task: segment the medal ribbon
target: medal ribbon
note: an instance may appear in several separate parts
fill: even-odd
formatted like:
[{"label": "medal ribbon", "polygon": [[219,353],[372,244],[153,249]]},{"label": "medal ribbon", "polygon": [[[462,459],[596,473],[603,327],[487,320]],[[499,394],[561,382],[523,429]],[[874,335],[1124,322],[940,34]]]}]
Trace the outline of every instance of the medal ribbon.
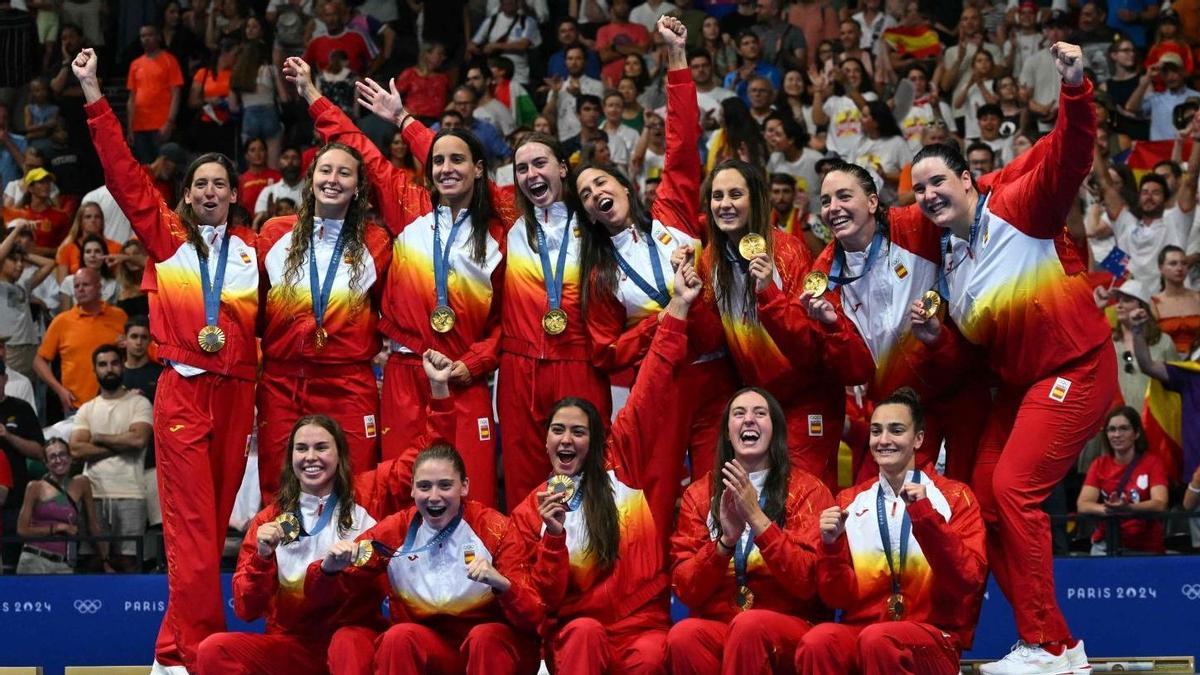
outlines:
[{"label": "medal ribbon", "polygon": [[299,525],[300,532],[299,537],[308,537],[315,536],[321,532],[329,523],[332,519],[333,513],[336,509],[338,497],[335,489],[326,500],[312,532],[307,532],[304,527],[299,505],[297,505],[294,515]]},{"label": "medal ribbon", "polygon": [[573,212],[569,211],[557,257],[557,271],[551,268],[545,232],[540,223],[536,223],[536,231],[543,276],[550,309],[559,309],[561,303],[563,286],[565,281],[565,264],[573,216]]},{"label": "medal ribbon", "polygon": [[[419,548],[414,548],[416,538],[422,519],[418,512],[411,521],[404,543],[398,553],[402,555],[422,553],[441,545],[453,534],[462,521],[461,510],[445,527],[440,530],[424,545]],[[376,542],[374,546],[380,546]]]},{"label": "medal ribbon", "polygon": [[223,286],[228,257],[229,242],[231,237],[231,228],[227,225],[223,236],[219,253],[215,278],[210,282],[207,254],[199,256],[200,278],[204,304],[206,326],[217,326],[221,293]]},{"label": "medal ribbon", "polygon": [[877,229],[869,248],[865,264],[861,273],[855,276],[845,276],[844,271],[846,267],[846,252],[840,243],[836,244],[834,260],[828,278],[829,289],[834,289],[841,284],[848,284],[864,276],[870,271],[884,240],[883,232]]},{"label": "medal ribbon", "polygon": [[[911,529],[911,520],[906,509],[903,515],[900,533],[899,554],[897,564],[893,563],[889,529],[882,482],[877,493],[876,506],[877,518],[886,559],[891,577],[892,594],[897,594],[901,592],[901,577],[906,560]],[[920,483],[920,473],[913,469],[913,483]]]},{"label": "medal ribbon", "polygon": [[582,487],[583,475],[581,474],[578,476],[573,478],[575,485],[575,490],[571,498],[566,505],[567,511],[576,511],[581,505],[583,496]]},{"label": "medal ribbon", "polygon": [[450,252],[457,233],[463,223],[469,215],[468,209],[463,209],[457,221],[453,222],[443,251],[438,219],[440,208],[434,208],[434,268],[436,301],[438,306],[449,306],[448,295],[448,279]]},{"label": "medal ribbon", "polygon": [[[747,568],[749,555],[754,548],[754,533],[752,527],[745,535],[739,538],[736,544],[733,559],[738,588],[747,586],[748,577]],[[765,493],[759,495],[759,504],[760,508],[765,507],[766,497]]]},{"label": "medal ribbon", "polygon": [[316,246],[317,240],[315,226],[311,235],[310,244],[310,290],[312,298],[312,306],[316,325],[322,328],[324,315],[328,305],[336,275],[336,271],[345,247],[345,224],[344,222],[334,246],[323,285],[320,281],[317,267]]},{"label": "medal ribbon", "polygon": [[[980,226],[981,218],[988,195],[980,195],[977,205],[974,221],[969,231],[968,240],[968,256],[974,255],[971,253]],[[947,277],[948,273],[959,266],[963,260],[951,264],[948,260],[940,267],[938,279],[938,292],[949,301],[950,296]],[[947,229],[941,234],[940,245],[943,255],[949,256],[952,251],[950,238],[952,234],[951,230]]]},{"label": "medal ribbon", "polygon": [[651,286],[620,254],[614,246],[613,252],[619,267],[636,285],[661,307],[665,308],[669,302],[670,295],[666,285],[661,262],[656,249],[653,236],[649,233],[644,233],[644,239],[648,248],[650,261],[656,285]]}]

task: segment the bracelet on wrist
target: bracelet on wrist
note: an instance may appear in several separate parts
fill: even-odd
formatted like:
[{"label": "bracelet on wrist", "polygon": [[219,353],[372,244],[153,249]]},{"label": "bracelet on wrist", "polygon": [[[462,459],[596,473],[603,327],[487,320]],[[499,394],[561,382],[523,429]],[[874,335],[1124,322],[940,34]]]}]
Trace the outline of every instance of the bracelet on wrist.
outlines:
[{"label": "bracelet on wrist", "polygon": [[734,547],[724,543],[723,539],[719,536],[716,541],[719,550],[727,554],[732,555],[735,551]]},{"label": "bracelet on wrist", "polygon": [[1196,487],[1191,484],[1190,483],[1187,487],[1188,491],[1196,494],[1200,494],[1200,488]]}]

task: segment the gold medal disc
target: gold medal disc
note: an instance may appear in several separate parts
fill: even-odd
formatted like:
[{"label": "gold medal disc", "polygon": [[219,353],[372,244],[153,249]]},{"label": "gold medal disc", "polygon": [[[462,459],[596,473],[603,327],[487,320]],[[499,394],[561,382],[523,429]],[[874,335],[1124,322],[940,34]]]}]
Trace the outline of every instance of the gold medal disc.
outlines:
[{"label": "gold medal disc", "polygon": [[214,325],[206,325],[198,332],[198,344],[203,351],[210,353],[214,353],[219,351],[225,346],[226,340],[226,336],[222,329]]},{"label": "gold medal disc", "polygon": [[319,351],[323,350],[328,344],[328,332],[323,327],[319,326],[314,330],[314,345],[316,350]]},{"label": "gold medal disc", "polygon": [[564,501],[569,502],[574,495],[576,488],[575,484],[572,478],[568,476],[560,474],[556,474],[550,478],[547,484],[548,489],[552,495],[565,494]]},{"label": "gold medal disc", "polygon": [[929,290],[924,293],[921,300],[923,313],[926,319],[930,319],[937,315],[941,307],[942,301],[941,297],[937,291],[933,290]]},{"label": "gold medal disc", "polygon": [[550,335],[557,335],[561,334],[566,330],[567,324],[567,315],[562,309],[551,309],[545,313],[542,320],[542,324],[545,332]]},{"label": "gold medal disc", "polygon": [[741,238],[738,244],[739,253],[745,260],[750,260],[759,255],[766,253],[767,247],[765,238],[761,235],[754,233],[748,233]]},{"label": "gold medal disc", "polygon": [[828,287],[828,277],[825,273],[818,271],[811,271],[803,279],[802,284],[804,291],[810,292],[813,297],[819,297],[824,294]]},{"label": "gold medal disc", "polygon": [[737,605],[741,611],[745,611],[750,610],[753,606],[755,598],[754,593],[746,586],[739,586],[735,599]]},{"label": "gold medal disc", "polygon": [[280,515],[275,519],[275,523],[279,525],[283,532],[283,536],[281,540],[282,545],[290,544],[299,538],[301,528],[299,520],[293,513],[285,513]]},{"label": "gold medal disc", "polygon": [[438,333],[446,333],[452,330],[456,321],[456,317],[455,313],[451,307],[444,305],[439,305],[431,312],[430,319],[430,324],[433,330]]},{"label": "gold medal disc", "polygon": [[371,541],[367,540],[363,540],[358,543],[357,551],[353,562],[353,566],[358,567],[362,567],[369,563],[373,556],[373,546]]},{"label": "gold medal disc", "polygon": [[896,621],[904,619],[905,609],[904,598],[902,594],[898,593],[894,593],[889,596],[887,603],[887,611],[889,619]]}]

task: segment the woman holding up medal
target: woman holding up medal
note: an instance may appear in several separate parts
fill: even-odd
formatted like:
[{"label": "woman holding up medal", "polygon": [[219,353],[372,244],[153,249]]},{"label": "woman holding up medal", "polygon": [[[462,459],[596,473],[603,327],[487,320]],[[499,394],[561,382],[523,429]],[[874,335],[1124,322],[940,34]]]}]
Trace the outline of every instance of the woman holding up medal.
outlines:
[{"label": "woman holding up medal", "polygon": [[253,425],[256,360],[255,328],[259,306],[259,278],[254,231],[227,225],[230,205],[236,202],[237,171],[231,159],[213,152],[199,156],[185,171],[184,196],[173,212],[127,147],[120,123],[102,94],[96,76],[97,58],[92,49],[84,49],[71,64],[85,94],[88,122],[109,188],[150,257],[143,288],[148,289],[153,336],[159,347],[159,356],[172,366],[162,373],[155,402],[155,437],[166,549],[172,565],[168,580],[169,604],[156,644],[156,673],[167,667],[195,669],[197,647],[207,635],[224,630],[225,624],[219,579],[220,556],[232,508],[244,471],[246,449]]},{"label": "woman holding up medal", "polygon": [[786,434],[788,430],[782,407],[767,391],[749,387],[732,396],[724,411],[716,466],[710,475],[689,485],[684,495],[677,528],[672,537],[672,580],[676,596],[689,608],[689,618],[672,627],[667,639],[671,671],[677,674],[791,672],[795,645],[813,623],[830,618],[830,614],[816,599],[815,565],[818,555],[814,534],[818,514],[834,502],[828,489],[814,476],[791,465]]},{"label": "woman holding up medal", "polygon": [[367,223],[368,191],[364,162],[356,149],[332,142],[319,150],[309,166],[298,214],[270,219],[263,225],[258,240],[258,255],[263,291],[263,372],[256,397],[259,414],[259,479],[264,501],[270,501],[279,484],[276,472],[290,420],[313,411],[323,411],[338,422],[350,447],[352,464],[359,472],[373,468],[378,460],[377,442],[379,395],[370,361],[380,349],[376,316],[391,256],[386,231]]},{"label": "woman holding up medal", "polygon": [[[641,206],[633,182],[610,165],[583,165],[574,173],[574,182],[584,211],[581,250],[583,273],[582,295],[588,331],[592,341],[592,362],[596,367],[612,374],[637,367],[647,350],[671,295],[665,276],[673,250],[683,245],[697,246],[703,234],[698,216],[700,176],[698,106],[685,54],[686,28],[674,17],[659,18],[658,31],[668,45],[667,102],[667,139],[662,179],[650,214]],[[722,334],[715,322],[706,337],[700,338],[695,324],[689,327],[692,362],[680,375],[681,412],[687,417],[684,442],[690,445],[693,476],[701,476],[711,468],[717,433],[718,412],[736,385],[731,365],[725,354]],[[678,475],[667,476],[673,487],[666,495],[672,502],[677,498]]]},{"label": "woman holding up medal", "polygon": [[[804,277],[812,262],[804,243],[770,225],[767,188],[761,169],[735,158],[717,165],[705,186],[701,198],[708,205],[709,245],[702,252],[696,269],[705,283],[704,297],[709,309],[718,312],[727,343],[743,383],[773,392],[785,410],[791,464],[835,486],[835,458],[840,440],[845,407],[844,386],[864,383],[872,376],[873,362],[861,338],[835,305],[836,298],[820,297],[824,289],[810,287],[814,277]],[[677,263],[691,255],[691,247],[684,246],[677,250],[671,262]]]},{"label": "woman holding up medal", "polygon": [[824,510],[818,519],[823,552],[817,565],[817,588],[824,604],[842,610],[841,623],[819,624],[803,636],[795,660],[797,672],[884,675],[903,673],[958,674],[960,653],[971,647],[987,579],[984,527],[976,499],[965,484],[939,476],[930,465],[920,468],[914,458],[924,439],[923,411],[914,391],[903,387],[879,402],[871,418],[870,450],[880,470],[878,475],[838,494],[837,504]]},{"label": "woman holding up medal", "polygon": [[394,236],[391,268],[383,295],[380,329],[390,342],[391,351],[385,371],[382,407],[383,457],[388,460],[410,445],[421,425],[420,413],[428,402],[420,365],[420,353],[430,347],[454,358],[453,395],[460,425],[457,448],[463,456],[474,485],[473,498],[488,505],[496,503],[495,432],[487,377],[497,366],[500,336],[500,294],[504,273],[504,258],[501,243],[515,216],[510,198],[500,197],[488,177],[484,148],[474,135],[465,129],[445,129],[435,134],[406,111],[400,96],[369,79],[357,84],[361,104],[400,128],[406,143],[423,162],[428,188],[412,180],[411,174],[395,167],[344,113],[318,91],[309,78],[310,67],[298,58],[289,58],[284,72],[307,102],[317,130],[327,140],[346,144],[361,152],[378,195],[381,218]]},{"label": "woman holding up medal", "polygon": [[679,433],[664,427],[663,420],[675,419],[675,372],[687,356],[687,313],[703,286],[690,263],[683,263],[675,274],[674,293],[640,368],[629,399],[607,432],[604,418],[593,403],[579,398],[563,398],[552,409],[543,445],[555,475],[534,489],[512,513],[513,526],[523,538],[533,583],[545,605],[547,618],[540,627],[552,673],[665,673],[665,644],[669,620],[669,596],[662,541],[672,528],[673,504],[663,510],[647,498],[645,487],[650,477],[682,462],[682,453],[660,447],[661,435]]}]

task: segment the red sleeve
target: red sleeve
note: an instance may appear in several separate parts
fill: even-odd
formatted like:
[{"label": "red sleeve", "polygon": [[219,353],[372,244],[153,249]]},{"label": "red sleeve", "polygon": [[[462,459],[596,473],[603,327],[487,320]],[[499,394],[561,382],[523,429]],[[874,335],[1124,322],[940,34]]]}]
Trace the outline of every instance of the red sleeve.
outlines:
[{"label": "red sleeve", "polygon": [[798,295],[791,297],[772,283],[758,295],[759,319],[778,346],[794,365],[809,364],[820,367],[837,376],[841,384],[849,386],[868,382],[874,377],[874,360],[857,330],[843,313],[836,294],[828,294],[837,311],[837,321],[831,325],[810,318]]},{"label": "red sleeve", "polygon": [[423,166],[427,163],[432,147],[436,133],[414,118],[402,131],[402,137],[409,146],[412,154]]},{"label": "red sleeve", "polygon": [[[391,558],[376,554],[362,567],[351,565],[336,573],[327,573],[321,568],[323,556],[310,564],[305,575],[304,594],[307,606],[313,609],[322,608],[344,603],[349,599],[354,602],[380,602],[388,589],[386,570]],[[400,549],[406,534],[410,514],[405,512],[390,516],[359,535],[355,541],[377,541],[394,549]],[[390,607],[394,619],[396,612],[402,608]]]},{"label": "red sleeve", "polygon": [[1102,489],[1102,480],[1100,476],[1100,470],[1105,461],[1103,455],[1095,460],[1090,464],[1084,480],[1083,485],[1093,487],[1099,490]]},{"label": "red sleeve", "polygon": [[706,229],[701,227],[698,216],[700,187],[700,159],[698,146],[700,131],[697,95],[689,70],[685,68],[667,72],[667,105],[666,144],[662,178],[653,209],[653,216],[665,224],[685,232],[698,239],[706,237]]},{"label": "red sleeve", "polygon": [[1169,486],[1170,484],[1167,472],[1161,460],[1157,455],[1145,454],[1141,460],[1148,463],[1146,470],[1148,475],[1150,487],[1161,486]]},{"label": "red sleeve", "polygon": [[456,443],[456,416],[453,398],[431,399],[425,429],[413,445],[403,450],[399,457],[381,462],[373,469],[359,473],[354,478],[356,501],[376,519],[382,519],[408,505],[411,501],[413,465],[418,454],[423,450],[438,442]]},{"label": "red sleeve", "polygon": [[[857,601],[858,595],[857,580],[853,567],[847,536],[843,533],[832,545],[821,542],[821,555],[817,562],[817,588],[820,599],[827,607],[844,609],[853,607]],[[836,504],[845,510],[854,497],[854,487],[840,492]]]},{"label": "red sleeve", "polygon": [[625,327],[627,316],[625,308],[616,297],[606,291],[600,291],[589,298],[588,310],[585,318],[592,345],[592,365],[598,369],[612,373],[638,364],[648,351],[659,323],[657,315],[646,317],[630,328]]},{"label": "red sleeve", "polygon": [[513,510],[510,526],[518,538],[517,543],[529,567],[528,572],[529,582],[540,598],[546,610],[551,611],[560,606],[566,594],[569,575],[569,552],[566,546],[566,534],[553,535],[543,530],[543,521],[537,512],[535,496],[531,494]]},{"label": "red sleeve", "polygon": [[755,540],[766,566],[778,584],[799,600],[813,597],[816,592],[816,571],[818,536],[818,514],[833,504],[833,498],[825,486],[812,477],[804,476],[801,483],[795,475],[791,480],[798,483],[798,489],[788,497],[788,515],[784,529],[772,522]]},{"label": "red sleeve", "polygon": [[516,532],[509,519],[493,510],[488,514],[484,527],[495,541],[489,543],[489,550],[493,551],[493,567],[508,579],[511,585],[508,591],[496,595],[505,616],[512,625],[520,629],[532,631],[537,629],[545,615],[545,607],[530,578],[530,566],[522,551],[523,546],[520,535]]},{"label": "red sleeve", "polygon": [[505,269],[505,262],[501,261],[492,272],[491,279],[493,294],[483,332],[478,340],[468,346],[460,357],[473,379],[484,376],[497,369],[501,326]]},{"label": "red sleeve", "polygon": [[972,596],[982,591],[988,573],[985,543],[985,530],[979,506],[970,490],[961,483],[947,481],[939,486],[950,503],[952,521],[948,522],[932,506],[930,500],[924,499],[909,505],[907,510],[912,522],[912,533],[919,543],[939,587],[952,596]]},{"label": "red sleeve", "polygon": [[13,486],[13,480],[11,472],[11,468],[6,456],[4,453],[0,453],[0,486],[10,488]]},{"label": "red sleeve", "polygon": [[1014,162],[1000,171],[995,180],[994,199],[989,208],[1028,235],[1049,240],[1059,235],[1081,184],[1092,168],[1092,154],[1080,150],[1093,148],[1096,136],[1096,126],[1091,83],[1086,78],[1081,86],[1062,86],[1057,121],[1052,131],[1037,142],[1028,154],[1037,153],[1022,163]]},{"label": "red sleeve", "polygon": [[928,345],[914,338],[914,349],[904,355],[910,369],[932,391],[947,391],[958,387],[966,374],[974,377],[983,376],[986,371],[983,366],[984,361],[981,349],[966,340],[954,324],[944,316],[942,329],[933,344]]},{"label": "red sleeve", "polygon": [[274,518],[277,511],[275,505],[271,504],[257,514],[246,531],[239,554],[237,566],[232,581],[233,609],[239,619],[249,622],[257,620],[265,615],[271,606],[279,587],[277,566],[274,556],[265,560],[257,554],[257,531],[260,526]]},{"label": "red sleeve", "polygon": [[[672,586],[674,592],[685,606],[696,608],[703,606],[713,594],[727,574],[732,555],[724,552],[713,540],[708,524],[710,505],[706,500],[710,492],[703,483],[694,482],[685,492],[682,499],[677,526],[671,537]],[[701,481],[710,480],[707,475]]]},{"label": "red sleeve", "polygon": [[941,258],[940,245],[940,236],[941,230],[926,219],[919,206],[913,205],[889,208],[887,212],[889,227],[889,237],[892,242],[913,253],[939,265]]}]

